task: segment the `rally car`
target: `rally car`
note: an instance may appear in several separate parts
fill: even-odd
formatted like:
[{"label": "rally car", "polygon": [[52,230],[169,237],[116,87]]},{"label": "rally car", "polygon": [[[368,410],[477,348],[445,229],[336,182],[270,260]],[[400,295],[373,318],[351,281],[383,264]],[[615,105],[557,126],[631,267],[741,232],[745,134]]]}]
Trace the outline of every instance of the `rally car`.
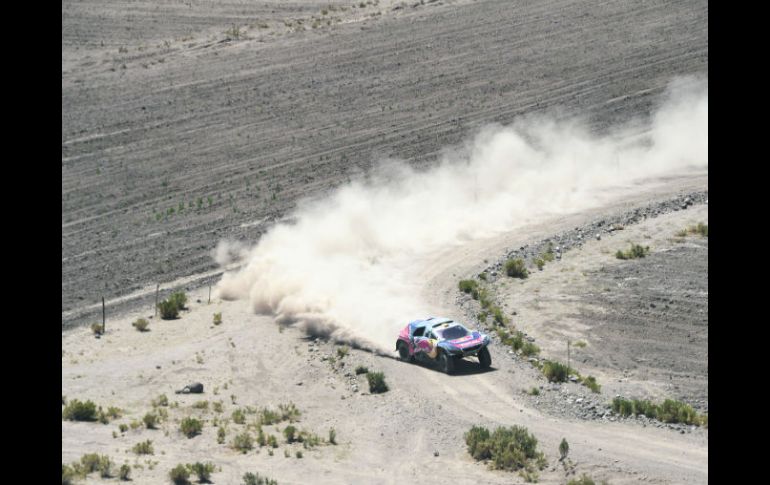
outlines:
[{"label": "rally car", "polygon": [[468,356],[477,356],[481,368],[488,368],[491,364],[491,357],[487,347],[490,341],[489,336],[469,329],[459,323],[447,318],[429,317],[428,319],[412,321],[400,331],[396,344],[396,349],[401,360],[411,362],[418,360],[425,362],[437,362],[442,371],[451,374],[454,370],[456,361]]}]

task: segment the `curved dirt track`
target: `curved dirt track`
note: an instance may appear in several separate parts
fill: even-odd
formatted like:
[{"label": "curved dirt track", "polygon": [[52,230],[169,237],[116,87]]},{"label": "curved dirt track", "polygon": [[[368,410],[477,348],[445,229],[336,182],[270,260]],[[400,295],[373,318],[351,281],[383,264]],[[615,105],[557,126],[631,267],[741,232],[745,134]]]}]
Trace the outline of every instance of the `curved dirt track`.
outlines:
[{"label": "curved dirt track", "polygon": [[[512,358],[500,345],[492,345],[493,369],[481,373],[472,361],[460,366],[457,375],[447,376],[434,369],[352,349],[341,367],[321,357],[337,355],[335,344],[314,341],[292,328],[281,331],[271,318],[253,315],[246,301],[206,303],[205,289],[190,294],[190,308],[179,321],[151,321],[149,333],[138,333],[130,323],[148,310],[108,322],[108,334],[98,341],[84,328],[63,333],[62,392],[70,399],[91,399],[103,406],[117,405],[126,411],[126,416],[109,425],[62,422],[62,462],[68,463],[91,451],[110,455],[115,461],[145,462],[126,451],[136,443],[150,438],[154,442],[156,466],[134,470],[134,483],[161,483],[175,464],[210,460],[223,469],[212,476],[214,483],[238,483],[245,472],[256,472],[288,483],[334,483],[414,483],[430,477],[451,476],[456,483],[524,483],[517,474],[490,470],[468,456],[462,435],[472,426],[526,426],[536,437],[550,464],[540,475],[540,483],[562,484],[575,475],[566,476],[558,461],[558,443],[565,437],[570,445],[570,459],[576,463],[576,471],[613,484],[650,483],[702,484],[708,482],[708,430],[698,429],[685,433],[630,422],[582,421],[546,413],[522,395],[530,386],[544,383],[544,378],[518,358]],[[549,234],[622,209],[674,194],[707,188],[708,175],[700,174],[649,181],[588,212],[549,219],[509,234],[456,247],[419,263],[419,273],[425,278],[425,303],[452,316],[463,310],[454,306],[457,279],[476,272],[483,260],[504,248],[525,244]],[[336,428],[339,444],[307,451],[301,459],[283,457],[284,440],[273,457],[264,448],[243,455],[217,442],[212,418],[226,419],[237,406],[272,407],[292,400],[304,414],[298,426],[324,436],[329,427]],[[179,404],[159,430],[137,430],[110,436],[118,424],[141,418],[150,408],[150,401],[163,392]],[[359,365],[384,373],[391,390],[383,395],[369,395],[365,380],[344,375]],[[199,415],[205,422],[202,435],[189,440],[178,432],[178,420],[187,415]],[[190,381],[205,382],[204,395],[173,395],[173,390]],[[223,401],[224,414],[196,410],[191,405],[200,400]],[[211,323],[211,314],[222,311],[224,324],[215,328]],[[228,441],[244,427],[228,423]]]},{"label": "curved dirt track", "polygon": [[[457,0],[400,6],[400,2],[372,2],[360,10],[338,1],[348,9],[327,14],[341,21],[313,28],[311,24],[329,2],[252,3],[179,3],[66,2],[62,3],[62,324],[87,323],[98,317],[100,296],[110,301],[145,288],[216,269],[209,253],[222,238],[254,240],[277,218],[284,216],[301,198],[321,196],[331,188],[363,174],[381,157],[399,157],[418,167],[430,165],[442,148],[463,142],[478,128],[491,122],[509,123],[518,115],[559,110],[562,115],[584,115],[596,132],[650,111],[673,76],[708,72],[708,6],[706,1],[661,2],[493,1]],[[242,37],[224,33],[234,25],[244,28]]]}]

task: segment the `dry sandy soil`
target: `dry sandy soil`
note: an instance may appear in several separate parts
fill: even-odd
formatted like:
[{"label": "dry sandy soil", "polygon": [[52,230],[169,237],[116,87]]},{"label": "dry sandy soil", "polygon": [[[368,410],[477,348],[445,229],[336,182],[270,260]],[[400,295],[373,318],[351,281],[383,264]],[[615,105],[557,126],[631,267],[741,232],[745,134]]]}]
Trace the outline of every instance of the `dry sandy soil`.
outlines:
[{"label": "dry sandy soil", "polygon": [[114,312],[153,292],[155,286],[190,276],[189,285],[204,285],[217,270],[209,253],[223,237],[253,241],[303,197],[319,197],[332,188],[367,171],[379,157],[399,157],[416,167],[430,166],[442,149],[466,140],[473,131],[491,122],[510,123],[517,115],[558,109],[561,115],[581,115],[597,133],[633,117],[649,114],[666,85],[675,75],[708,73],[708,6],[706,1],[596,2],[561,0],[512,2],[456,0],[396,2],[392,1],[184,2],[67,1],[62,2],[62,322],[64,326],[98,320],[102,295]]},{"label": "dry sandy soil", "polygon": [[[351,350],[341,366],[323,358],[336,355],[336,344],[310,339],[292,327],[281,329],[271,318],[253,315],[245,301],[207,303],[207,289],[191,292],[191,303],[179,320],[165,321],[150,317],[150,332],[140,333],[130,323],[140,316],[151,317],[150,307],[108,322],[106,336],[97,340],[83,327],[62,333],[62,393],[69,399],[91,399],[103,406],[120,406],[128,414],[110,424],[62,422],[62,462],[67,463],[90,451],[108,455],[117,463],[139,463],[145,468],[132,471],[136,483],[162,483],[174,464],[210,460],[222,468],[212,476],[215,483],[238,483],[245,471],[260,472],[285,483],[414,483],[430,476],[451,474],[458,483],[521,483],[518,475],[488,469],[468,456],[462,435],[473,425],[497,426],[524,425],[537,437],[550,465],[540,476],[540,483],[564,483],[568,478],[558,461],[558,443],[565,437],[570,444],[570,457],[576,464],[575,471],[614,483],[708,483],[708,431],[700,428],[678,431],[630,421],[576,419],[523,394],[533,386],[543,386],[544,394],[567,399],[586,392],[584,387],[573,384],[552,387],[523,359],[511,356],[501,345],[492,345],[493,369],[480,373],[471,361],[461,367],[457,375],[447,376],[432,368],[408,364],[361,350]],[[600,269],[645,263],[615,261],[612,251],[649,234],[650,261],[703,242],[689,239],[684,244],[670,241],[674,233],[688,224],[707,220],[707,205],[699,205],[687,210],[663,215],[568,252],[522,284],[508,282],[502,294],[520,310],[520,325],[536,337],[546,356],[557,355],[564,335],[585,339],[590,345],[576,355],[587,358],[579,367],[594,372],[605,387],[599,401],[608,402],[615,393],[649,385],[652,398],[668,397],[665,376],[654,372],[621,374],[623,369],[595,355],[634,356],[634,349],[622,340],[603,347],[613,331],[594,332],[574,314]],[[647,202],[707,188],[707,174],[650,181],[616,196],[611,203],[587,212],[545,220],[523,230],[460,246],[419,262],[428,301],[452,315],[464,311],[457,303],[457,280],[476,272],[499,253]],[[272,407],[292,401],[303,412],[299,427],[326,437],[329,427],[336,429],[339,444],[321,446],[297,459],[293,453],[299,446],[282,443],[273,457],[264,449],[243,455],[216,441],[213,417],[228,418],[235,407]],[[113,436],[119,425],[142,417],[160,393],[179,403],[159,430],[133,430]],[[370,395],[365,380],[353,377],[357,365],[384,372],[391,390],[383,395]],[[192,414],[205,419],[203,434],[189,440],[179,433],[178,420]],[[206,384],[204,395],[174,395],[173,391],[194,380]],[[129,451],[135,443],[152,439],[156,455],[138,458]],[[192,404],[200,400],[222,401],[224,413],[194,409]],[[245,426],[228,423],[227,443]],[[211,316],[222,311],[224,324],[214,327]],[[611,304],[599,298],[591,301],[593,308]],[[702,352],[707,335],[691,348]],[[539,295],[537,301],[522,299],[523,294]],[[265,429],[278,434],[284,425]],[[553,321],[568,321],[569,325],[553,326]],[[284,448],[293,451],[290,458],[284,457]]]}]

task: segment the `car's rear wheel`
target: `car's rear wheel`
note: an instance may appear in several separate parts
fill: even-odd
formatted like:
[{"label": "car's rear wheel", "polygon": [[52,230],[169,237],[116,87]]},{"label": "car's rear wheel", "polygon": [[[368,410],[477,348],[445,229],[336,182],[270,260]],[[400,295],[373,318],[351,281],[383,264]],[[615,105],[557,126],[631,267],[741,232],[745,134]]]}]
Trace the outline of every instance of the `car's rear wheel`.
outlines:
[{"label": "car's rear wheel", "polygon": [[447,374],[453,374],[455,365],[454,358],[445,352],[441,351],[439,358],[439,363],[441,370]]},{"label": "car's rear wheel", "polygon": [[491,365],[491,356],[487,347],[483,347],[478,353],[479,364],[481,368],[489,368]]},{"label": "car's rear wheel", "polygon": [[397,346],[399,354],[400,360],[407,362],[412,362],[414,358],[410,356],[407,344],[399,340]]}]

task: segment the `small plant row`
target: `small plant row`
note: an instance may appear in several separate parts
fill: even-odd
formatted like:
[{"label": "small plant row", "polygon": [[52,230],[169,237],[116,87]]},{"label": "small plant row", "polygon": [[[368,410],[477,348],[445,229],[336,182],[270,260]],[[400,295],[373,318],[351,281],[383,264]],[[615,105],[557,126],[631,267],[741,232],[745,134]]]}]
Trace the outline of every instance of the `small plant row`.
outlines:
[{"label": "small plant row", "polygon": [[106,425],[110,419],[116,419],[122,416],[123,411],[119,408],[115,407],[110,407],[105,411],[90,400],[84,402],[74,399],[67,404],[62,412],[62,417],[64,420],[77,421],[98,421]]},{"label": "small plant row", "polygon": [[626,251],[618,250],[615,255],[617,259],[625,260],[643,258],[648,255],[650,251],[649,246],[643,247],[637,244],[632,244],[629,250]]},{"label": "small plant row", "polygon": [[676,237],[686,237],[689,235],[693,235],[697,234],[703,237],[708,237],[708,225],[701,222],[696,225],[692,225],[676,233]]},{"label": "small plant row", "polygon": [[620,397],[615,397],[612,402],[612,408],[613,412],[625,417],[632,415],[643,415],[651,419],[655,419],[667,423],[680,423],[708,427],[708,414],[699,414],[689,405],[683,402],[669,399],[667,399],[661,404],[656,404],[648,400],[630,400]]},{"label": "small plant row", "polygon": [[131,468],[125,464],[116,470],[116,466],[108,456],[92,453],[83,455],[79,461],[74,462],[70,465],[62,464],[62,485],[68,485],[73,484],[76,479],[85,479],[90,473],[97,472],[101,478],[112,478],[117,474],[121,480],[129,480]]}]

